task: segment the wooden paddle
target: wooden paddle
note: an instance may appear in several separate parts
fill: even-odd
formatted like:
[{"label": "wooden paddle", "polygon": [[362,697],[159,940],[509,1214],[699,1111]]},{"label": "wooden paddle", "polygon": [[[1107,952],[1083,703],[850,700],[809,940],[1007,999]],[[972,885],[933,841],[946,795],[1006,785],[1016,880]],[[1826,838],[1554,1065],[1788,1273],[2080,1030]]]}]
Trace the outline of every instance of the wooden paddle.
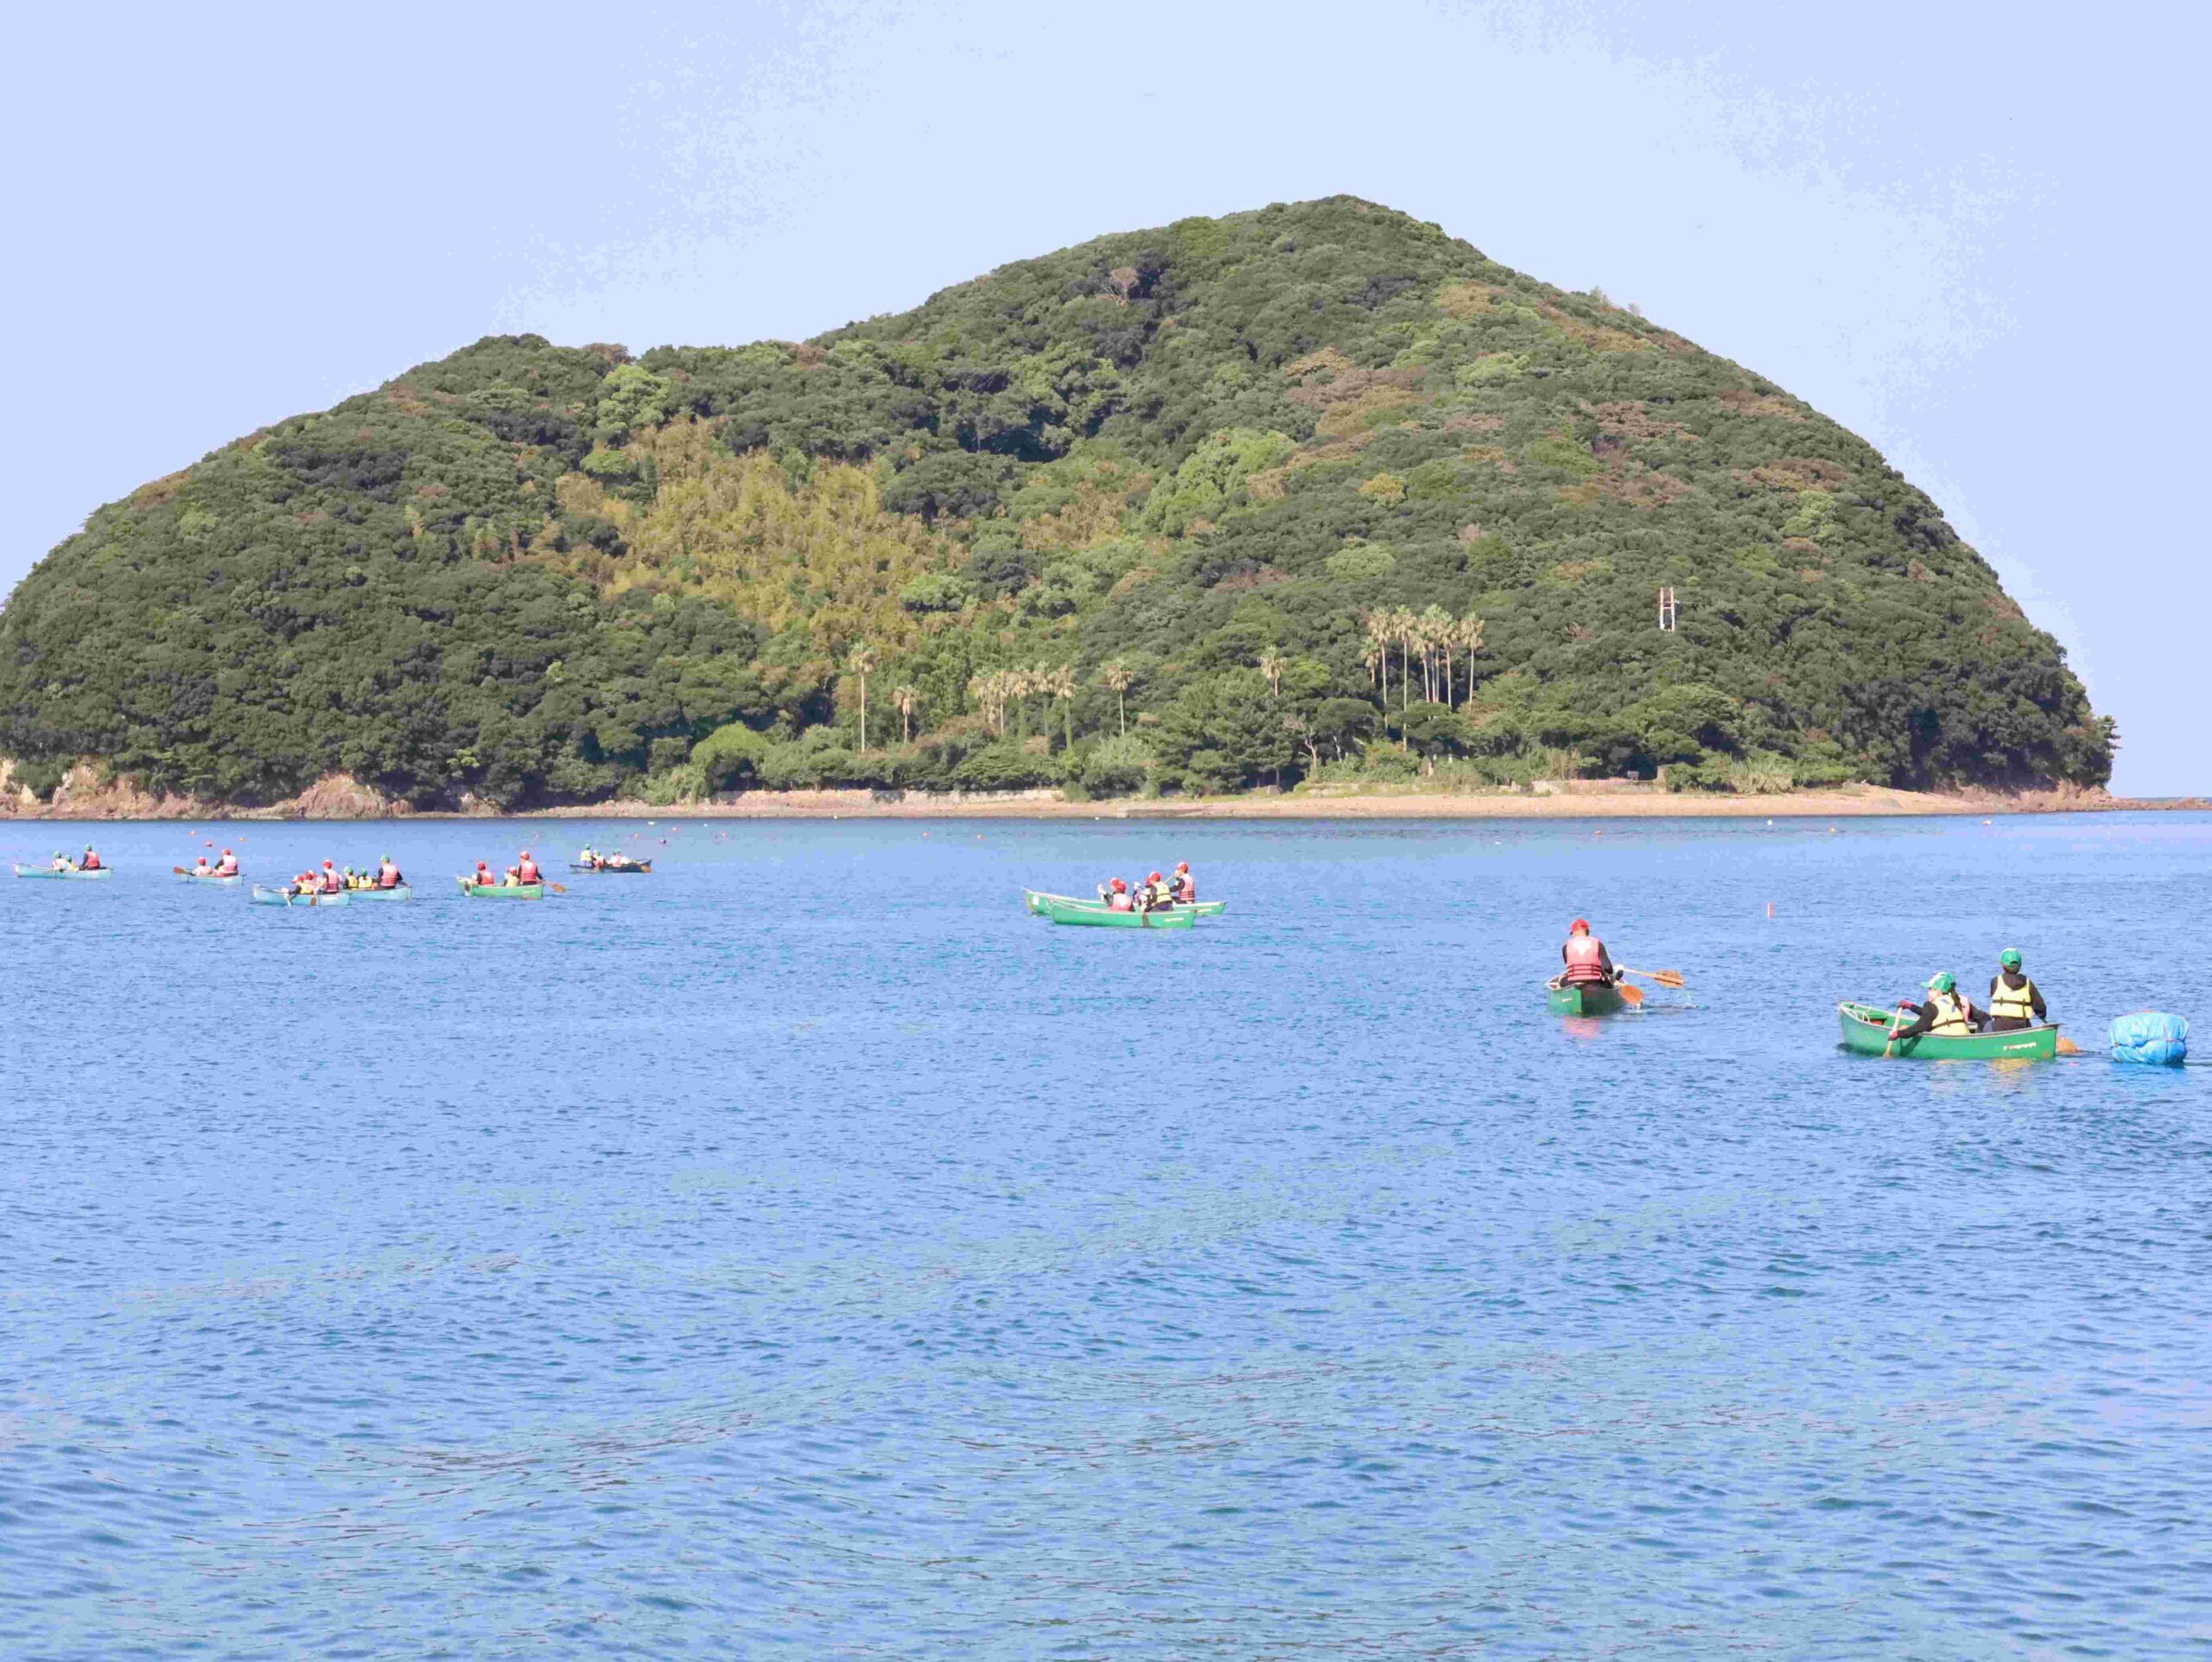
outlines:
[{"label": "wooden paddle", "polygon": [[546,885],[553,893],[559,895],[565,895],[568,891],[565,886],[558,883],[549,882]]},{"label": "wooden paddle", "polygon": [[1884,1056],[1886,1059],[1891,1055],[1896,1036],[1899,1030],[1900,1026],[1897,1018],[1902,1012],[1903,1005],[1893,1014],[1889,1025],[1889,1037],[1885,1047]]},{"label": "wooden paddle", "polygon": [[1631,1008],[1639,1007],[1647,996],[1643,989],[1630,985],[1616,983],[1615,989],[1626,1005]]},{"label": "wooden paddle", "polygon": [[2082,1054],[2078,1045],[2072,1040],[2062,1035],[2056,1039],[2056,1053],[2062,1056],[2077,1056]]},{"label": "wooden paddle", "polygon": [[1672,969],[1664,969],[1654,972],[1617,965],[1616,968],[1623,974],[1643,976],[1664,986],[1679,989],[1685,986],[1684,979],[1681,972]]}]

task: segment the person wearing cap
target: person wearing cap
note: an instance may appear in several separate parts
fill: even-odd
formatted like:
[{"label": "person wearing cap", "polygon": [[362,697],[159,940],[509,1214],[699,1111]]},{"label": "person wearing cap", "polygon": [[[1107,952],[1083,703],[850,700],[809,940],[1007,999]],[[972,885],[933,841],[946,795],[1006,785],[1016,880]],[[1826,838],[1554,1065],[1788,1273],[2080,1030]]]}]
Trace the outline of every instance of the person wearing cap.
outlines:
[{"label": "person wearing cap", "polygon": [[1900,1009],[1913,1009],[1916,1013],[1911,1024],[1896,1030],[1889,1036],[1892,1043],[1927,1035],[1940,1037],[1962,1037],[1973,1033],[1987,1012],[1978,1011],[1964,995],[1957,993],[1954,976],[1948,971],[1939,973],[1925,984],[1931,995],[1924,1004],[1901,1003]]},{"label": "person wearing cap", "polygon": [[531,857],[529,850],[521,851],[516,872],[520,884],[526,885],[537,884],[542,881],[542,873]]},{"label": "person wearing cap", "polygon": [[2022,956],[2017,948],[2006,948],[1999,955],[2000,970],[1991,982],[1988,1009],[1990,1031],[2021,1031],[2044,1023],[2048,1019],[2044,999],[2034,983],[2022,972]]},{"label": "person wearing cap", "polygon": [[1187,862],[1178,861],[1169,882],[1168,892],[1171,899],[1176,903],[1187,905],[1196,902],[1195,884],[1190,874]]},{"label": "person wearing cap", "polygon": [[92,846],[87,845],[80,860],[78,864],[78,869],[81,871],[91,871],[101,869],[101,862],[100,858]]},{"label": "person wearing cap", "polygon": [[1621,978],[1603,942],[1592,936],[1587,919],[1578,917],[1571,923],[1569,936],[1561,951],[1566,967],[1559,980],[1565,985],[1616,985]]},{"label": "person wearing cap", "polygon": [[1154,869],[1145,881],[1142,896],[1145,910],[1170,906],[1173,903],[1169,889],[1160,871]]},{"label": "person wearing cap", "polygon": [[51,869],[57,872],[69,872],[77,869],[70,861],[62,850],[55,850],[51,863]]},{"label": "person wearing cap", "polygon": [[477,863],[475,871],[470,879],[471,885],[477,887],[496,886],[500,879],[489,869],[486,861],[480,860]]},{"label": "person wearing cap", "polygon": [[1097,885],[1097,892],[1109,910],[1118,911],[1132,910],[1132,901],[1126,879],[1117,877],[1107,883]]},{"label": "person wearing cap", "polygon": [[400,870],[388,853],[381,857],[376,881],[378,888],[388,890],[401,886],[404,880]]},{"label": "person wearing cap", "polygon": [[327,858],[322,863],[320,879],[321,891],[327,894],[340,892],[343,886],[342,880],[332,860]]},{"label": "person wearing cap", "polygon": [[215,869],[217,875],[228,877],[239,875],[239,866],[237,858],[231,849],[224,848]]}]

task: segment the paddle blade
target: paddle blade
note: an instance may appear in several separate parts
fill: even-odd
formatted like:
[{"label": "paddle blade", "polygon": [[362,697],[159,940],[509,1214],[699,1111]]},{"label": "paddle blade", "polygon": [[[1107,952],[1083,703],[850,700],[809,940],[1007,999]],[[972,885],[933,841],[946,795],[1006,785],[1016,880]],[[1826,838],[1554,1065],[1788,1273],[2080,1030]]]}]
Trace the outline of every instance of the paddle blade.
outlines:
[{"label": "paddle blade", "polygon": [[1651,973],[1651,978],[1660,985],[1671,988],[1681,988],[1685,984],[1681,973],[1673,969],[1664,969]]},{"label": "paddle blade", "polygon": [[2076,1056],[2082,1054],[2079,1046],[2069,1038],[2061,1036],[2056,1041],[2056,1054],[2063,1056]]},{"label": "paddle blade", "polygon": [[1631,1008],[1640,1006],[1647,996],[1642,988],[1622,983],[1617,989],[1625,1003]]},{"label": "paddle blade", "polygon": [[565,886],[557,883],[550,883],[548,886],[551,892],[559,895],[565,895],[568,891]]},{"label": "paddle blade", "polygon": [[189,875],[188,869],[178,866],[173,866],[172,870],[174,873],[182,875]]}]

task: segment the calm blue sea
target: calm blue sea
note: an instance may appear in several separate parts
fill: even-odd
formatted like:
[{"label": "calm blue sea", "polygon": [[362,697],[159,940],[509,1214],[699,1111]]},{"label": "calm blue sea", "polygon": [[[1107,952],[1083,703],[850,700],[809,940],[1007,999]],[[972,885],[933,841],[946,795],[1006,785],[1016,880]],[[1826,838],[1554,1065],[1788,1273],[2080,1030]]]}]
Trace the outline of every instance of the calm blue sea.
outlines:
[{"label": "calm blue sea", "polygon": [[[2102,1059],[2104,1021],[2148,1004],[2196,1018],[2212,1057],[2212,817],[2182,814],[1960,821],[1262,824],[935,822],[99,826],[107,884],[0,883],[0,1654],[13,1659],[384,1657],[1235,1658],[2204,1655],[2212,1633],[2212,1069],[2129,1070]],[[1835,999],[1892,1000],[1945,967],[1977,992],[2012,944],[2090,1056],[2036,1067],[1869,1062],[1836,1049]],[[393,853],[421,885],[413,904],[291,914],[167,877],[214,837],[261,875]],[[1230,914],[1179,936],[1052,927],[1022,912],[1021,885],[1077,891],[1185,858]],[[1578,911],[1631,964],[1681,968],[1690,986],[1602,1024],[1548,1018],[1538,986]],[[449,874],[528,846],[557,865],[587,836],[652,855],[649,879],[571,878],[538,905],[462,901]],[[84,828],[0,824],[0,858],[41,860]]]}]

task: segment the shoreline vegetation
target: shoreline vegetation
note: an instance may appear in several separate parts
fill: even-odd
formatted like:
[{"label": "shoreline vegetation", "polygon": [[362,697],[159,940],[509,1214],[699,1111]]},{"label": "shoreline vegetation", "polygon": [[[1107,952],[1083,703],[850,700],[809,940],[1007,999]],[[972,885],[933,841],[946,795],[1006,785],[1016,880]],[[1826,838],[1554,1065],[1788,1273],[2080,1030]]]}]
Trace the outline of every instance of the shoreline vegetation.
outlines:
[{"label": "shoreline vegetation", "polygon": [[1050,788],[1000,791],[943,792],[875,789],[747,790],[690,802],[656,802],[633,797],[523,809],[473,802],[456,810],[418,810],[340,775],[327,776],[299,796],[267,805],[241,806],[175,795],[156,796],[125,782],[101,782],[90,766],[78,767],[48,801],[10,783],[0,764],[0,821],[346,821],[503,819],[1070,819],[1293,820],[1864,817],[2209,809],[2212,797],[2130,799],[2080,787],[2017,793],[1978,790],[1934,792],[1863,784],[1745,794],[1672,790],[1653,783],[1624,781],[1541,781],[1527,788],[1479,790],[1374,786],[1313,787],[1229,796],[1169,796],[1077,799]]}]

